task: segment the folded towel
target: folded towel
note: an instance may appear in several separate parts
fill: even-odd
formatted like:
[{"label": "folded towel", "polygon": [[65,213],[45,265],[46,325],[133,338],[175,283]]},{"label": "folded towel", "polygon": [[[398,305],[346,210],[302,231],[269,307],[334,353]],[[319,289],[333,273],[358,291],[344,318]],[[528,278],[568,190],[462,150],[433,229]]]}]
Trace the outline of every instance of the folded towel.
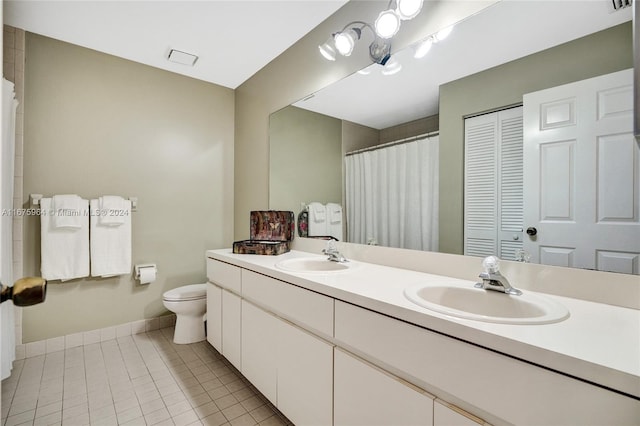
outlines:
[{"label": "folded towel", "polygon": [[77,217],[81,219],[81,228],[58,228],[54,226],[54,212],[51,198],[44,198],[40,200],[41,216],[41,271],[42,277],[48,280],[67,280],[89,276],[89,221],[88,200],[80,200],[80,209],[81,215]]},{"label": "folded towel", "polygon": [[332,223],[341,223],[343,218],[342,213],[342,208],[340,204],[332,203],[327,203],[326,208],[327,213],[329,217],[329,222]]},{"label": "folded towel", "polygon": [[310,237],[317,236],[327,236],[326,210],[325,206],[318,202],[312,202],[308,205],[309,211],[308,234]]},{"label": "folded towel", "polygon": [[344,240],[343,239],[343,224],[342,226],[343,215],[342,208],[340,204],[332,203],[327,203],[326,208],[328,217],[327,226],[327,235],[331,236],[335,238],[340,241]]},{"label": "folded towel", "polygon": [[[119,196],[113,196],[107,195],[99,198],[99,224],[107,226],[119,226],[125,223],[125,215],[127,212],[127,206],[130,206],[130,202]],[[129,212],[130,214],[130,207]]]},{"label": "folded towel", "polygon": [[326,207],[322,204],[317,202],[313,202],[309,204],[309,208],[312,213],[312,219],[317,222],[324,222],[326,219]]},{"label": "folded towel", "polygon": [[94,213],[100,209],[100,201],[94,198],[91,202],[91,239],[90,243],[91,259],[91,275],[104,277],[127,274],[131,273],[132,266],[131,211],[131,202],[128,200],[124,200],[124,212],[120,215],[124,219],[122,224],[118,226],[106,225],[101,223],[100,219],[102,216]]},{"label": "folded towel", "polygon": [[81,210],[83,205],[82,200],[78,195],[72,194],[65,195],[54,195],[52,198],[52,203],[51,208],[54,212],[53,221],[53,226],[56,228],[81,229],[83,221],[87,220],[86,216],[83,217]]}]

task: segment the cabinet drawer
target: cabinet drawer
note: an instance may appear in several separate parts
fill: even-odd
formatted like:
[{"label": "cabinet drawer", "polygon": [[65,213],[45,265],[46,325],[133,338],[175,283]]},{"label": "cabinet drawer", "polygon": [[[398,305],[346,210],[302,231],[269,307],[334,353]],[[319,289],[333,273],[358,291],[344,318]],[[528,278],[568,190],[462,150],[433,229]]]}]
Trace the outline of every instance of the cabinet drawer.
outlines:
[{"label": "cabinet drawer", "polygon": [[209,281],[218,285],[223,288],[227,289],[241,295],[241,268],[219,261],[209,258],[207,260],[207,277]]},{"label": "cabinet drawer", "polygon": [[[619,394],[492,351],[340,301],[335,302],[335,339],[343,345],[375,363],[382,362],[403,378],[431,392],[441,391],[457,397],[460,401],[452,401],[463,408],[493,423],[532,424],[559,424],[568,425],[601,424],[614,425],[635,424],[640,415],[640,401]],[[503,393],[508,388],[508,401],[535,401],[535,404],[522,403],[510,404],[495,396]],[[558,398],[558,388],[565,395],[580,395],[580,398]]]},{"label": "cabinet drawer", "polygon": [[292,322],[313,330],[325,336],[333,336],[333,326],[334,300],[329,297],[268,277],[246,270],[242,270],[243,297],[264,308]]}]

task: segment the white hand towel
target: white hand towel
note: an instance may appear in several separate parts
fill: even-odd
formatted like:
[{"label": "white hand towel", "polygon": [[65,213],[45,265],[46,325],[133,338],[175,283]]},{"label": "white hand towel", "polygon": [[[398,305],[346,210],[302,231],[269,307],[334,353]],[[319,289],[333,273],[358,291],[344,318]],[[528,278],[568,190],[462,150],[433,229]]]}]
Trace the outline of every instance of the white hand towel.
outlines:
[{"label": "white hand towel", "polygon": [[328,235],[327,232],[326,209],[324,205],[318,202],[310,202],[309,205],[309,213],[308,234],[310,237],[315,236],[324,236]]},{"label": "white hand towel", "polygon": [[329,222],[332,223],[341,223],[342,221],[342,208],[340,204],[332,203],[327,203],[326,208],[327,214],[329,218]]},{"label": "white hand towel", "polygon": [[51,208],[54,212],[53,221],[54,228],[81,229],[83,221],[87,221],[87,216],[83,217],[81,210],[83,205],[82,200],[78,195],[72,194],[68,194],[64,195],[55,195],[52,197]]},{"label": "white hand towel", "polygon": [[97,212],[100,208],[100,201],[94,198],[91,202],[91,240],[90,244],[91,256],[91,275],[104,277],[127,274],[131,274],[132,263],[131,258],[132,250],[131,227],[131,202],[125,199],[124,213],[121,214],[124,223],[118,226],[106,225],[100,223],[100,216]]},{"label": "white hand towel", "polygon": [[54,223],[54,218],[51,198],[44,198],[40,200],[41,216],[41,271],[42,277],[48,280],[67,280],[89,276],[89,220],[88,201],[80,199],[81,225],[80,229],[70,228],[55,228]]},{"label": "white hand towel", "polygon": [[127,206],[130,206],[130,202],[119,196],[113,196],[107,195],[99,198],[99,206],[100,210],[99,219],[99,224],[107,226],[119,226],[125,224],[125,215],[127,211]]},{"label": "white hand towel", "polygon": [[328,235],[332,236],[340,241],[344,240],[343,239],[343,223],[342,225],[343,215],[342,208],[340,204],[332,203],[328,203],[326,207],[328,219],[327,224]]}]

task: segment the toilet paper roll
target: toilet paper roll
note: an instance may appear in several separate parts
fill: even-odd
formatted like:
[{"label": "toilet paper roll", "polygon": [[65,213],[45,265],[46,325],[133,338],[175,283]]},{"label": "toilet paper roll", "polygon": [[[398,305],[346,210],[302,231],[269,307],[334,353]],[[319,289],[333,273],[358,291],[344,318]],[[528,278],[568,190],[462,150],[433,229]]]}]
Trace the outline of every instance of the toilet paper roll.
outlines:
[{"label": "toilet paper roll", "polygon": [[154,282],[156,278],[156,268],[154,267],[143,267],[145,268],[140,268],[139,272],[139,276],[140,284],[148,284]]}]

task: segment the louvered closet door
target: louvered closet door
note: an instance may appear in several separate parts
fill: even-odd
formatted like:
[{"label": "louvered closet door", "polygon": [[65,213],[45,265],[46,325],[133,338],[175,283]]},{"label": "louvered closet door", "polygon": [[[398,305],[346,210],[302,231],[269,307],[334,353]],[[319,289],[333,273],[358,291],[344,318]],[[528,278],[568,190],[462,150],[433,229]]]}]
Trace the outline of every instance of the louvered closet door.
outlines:
[{"label": "louvered closet door", "polygon": [[522,106],[466,119],[465,124],[465,215],[464,249],[466,255],[480,256],[497,255],[501,258],[511,260],[515,259],[515,250],[522,248],[523,226],[522,142],[523,138],[522,115]]}]

